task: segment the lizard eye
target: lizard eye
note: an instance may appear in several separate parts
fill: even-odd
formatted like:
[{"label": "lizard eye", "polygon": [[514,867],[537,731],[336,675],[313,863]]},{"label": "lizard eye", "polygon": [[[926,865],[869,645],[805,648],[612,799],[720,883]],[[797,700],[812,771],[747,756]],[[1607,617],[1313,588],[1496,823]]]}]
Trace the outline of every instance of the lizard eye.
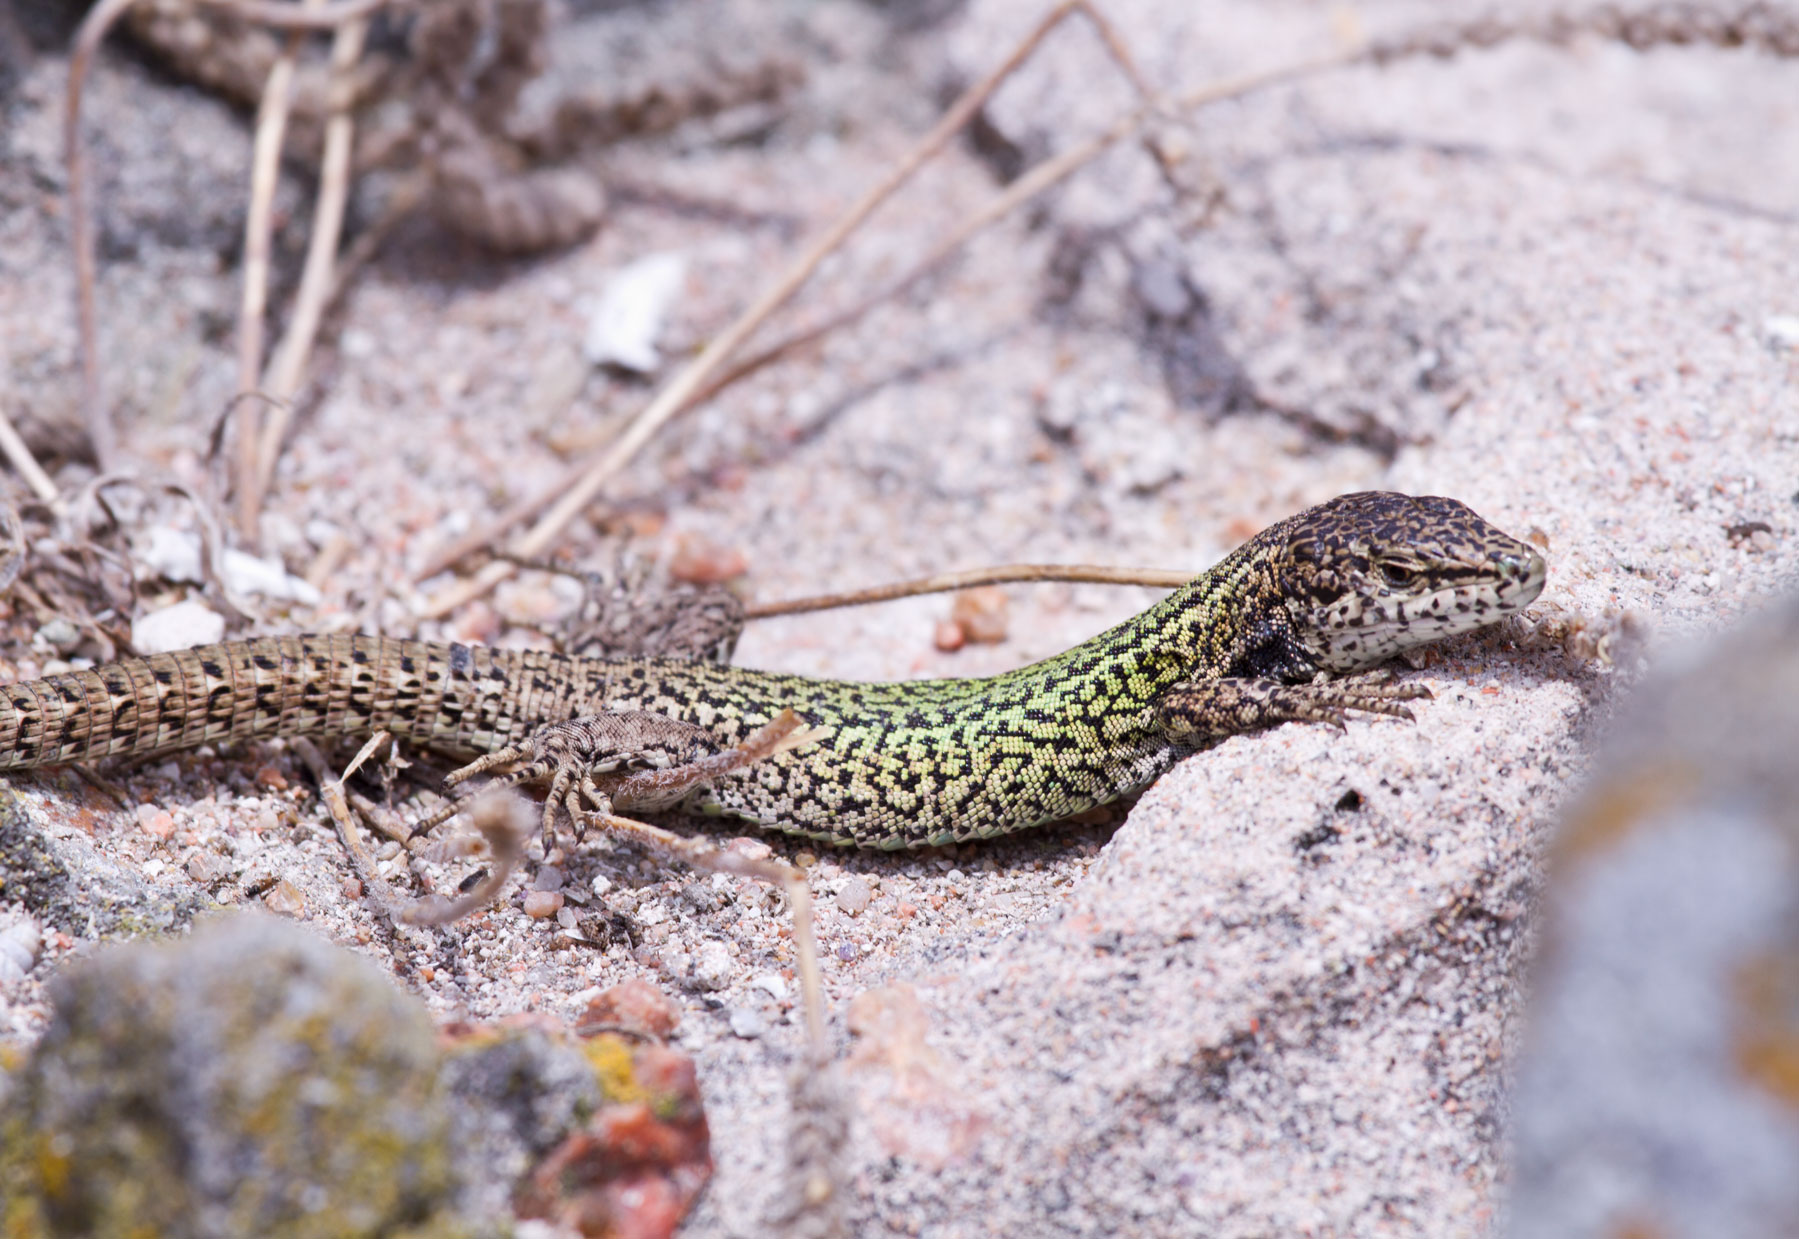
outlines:
[{"label": "lizard eye", "polygon": [[1412,584],[1417,574],[1412,569],[1400,564],[1389,563],[1382,566],[1382,575],[1387,583],[1398,588],[1406,588]]}]

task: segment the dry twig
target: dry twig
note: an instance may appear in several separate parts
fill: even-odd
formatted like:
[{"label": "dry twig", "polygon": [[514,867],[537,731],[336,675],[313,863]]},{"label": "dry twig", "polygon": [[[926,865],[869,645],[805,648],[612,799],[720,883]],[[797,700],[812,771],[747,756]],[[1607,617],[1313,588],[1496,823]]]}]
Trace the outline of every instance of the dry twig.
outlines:
[{"label": "dry twig", "polygon": [[80,130],[80,106],[85,80],[94,54],[108,30],[134,0],[101,0],[85,16],[76,38],[68,72],[65,115],[65,154],[71,235],[76,280],[78,345],[81,384],[80,403],[90,443],[103,472],[116,468],[117,438],[110,407],[104,401],[100,380],[95,299],[96,268],[92,213],[87,186],[87,160]]},{"label": "dry twig", "polygon": [[1115,568],[1093,565],[1045,565],[1015,564],[940,574],[916,580],[837,593],[743,606],[745,620],[761,619],[884,602],[902,598],[1007,583],[1062,582],[1144,586],[1154,588],[1177,588],[1191,581],[1195,573],[1143,568]]},{"label": "dry twig", "polygon": [[353,20],[337,28],[332,49],[332,86],[318,199],[306,261],[292,322],[273,360],[264,386],[277,402],[255,446],[256,463],[252,474],[239,480],[248,489],[246,511],[258,514],[291,419],[294,400],[326,305],[337,286],[333,271],[347,200],[355,124],[350,114],[352,69],[360,58],[367,31],[367,20]]},{"label": "dry twig", "polygon": [[[1067,0],[1049,13],[995,72],[964,94],[915,150],[808,250],[769,290],[645,408],[621,436],[594,458],[580,463],[555,484],[512,505],[495,520],[458,540],[428,562],[419,579],[437,574],[469,554],[491,546],[513,526],[551,509],[509,549],[517,556],[538,556],[614,474],[676,413],[708,399],[733,382],[851,322],[917,282],[982,229],[1169,111],[1181,112],[1335,68],[1426,54],[1441,56],[1521,37],[1564,43],[1583,31],[1621,40],[1639,49],[1661,43],[1749,46],[1780,56],[1799,55],[1799,19],[1765,3],[1750,3],[1729,14],[1677,0],[1631,14],[1607,5],[1583,14],[1553,13],[1511,20],[1491,18],[1434,27],[1370,45],[1352,47],[1214,83],[1176,98],[1170,107],[1153,98],[1108,129],[1035,166],[984,209],[974,214],[908,273],[874,295],[720,373],[727,356],[802,285],[819,262],[959,128],[1058,22],[1077,10],[1092,16],[1110,52],[1141,92],[1147,94],[1111,28],[1080,0]],[[425,614],[434,618],[483,594],[514,571],[510,563],[494,561],[432,603]]]},{"label": "dry twig", "polygon": [[[1000,85],[1030,55],[1057,24],[1076,11],[1092,14],[1085,0],[1063,0],[1026,37],[998,67],[962,95],[931,130],[886,175],[808,247],[766,291],[715,339],[639,414],[616,441],[545,494],[550,509],[508,549],[514,556],[540,556],[561,532],[668,420],[690,405],[708,379],[772,315],[796,294],[826,257],[839,247],[874,211],[959,132]],[[483,594],[516,571],[511,562],[497,559],[482,568],[475,578],[455,586],[428,606],[425,616],[435,618]],[[502,537],[506,528],[491,525],[457,544],[458,557]]]},{"label": "dry twig", "polygon": [[60,496],[56,485],[39,464],[5,412],[0,408],[0,449],[40,501],[53,505]]},{"label": "dry twig", "polygon": [[[245,224],[244,269],[239,318],[238,353],[238,397],[257,392],[261,374],[272,233],[273,205],[299,47],[299,34],[291,34],[267,76],[258,112],[253,143],[250,202]],[[239,408],[235,473],[239,532],[248,540],[255,541],[260,502],[254,486],[262,414],[260,401],[243,400]],[[301,0],[304,7],[315,0]]]}]

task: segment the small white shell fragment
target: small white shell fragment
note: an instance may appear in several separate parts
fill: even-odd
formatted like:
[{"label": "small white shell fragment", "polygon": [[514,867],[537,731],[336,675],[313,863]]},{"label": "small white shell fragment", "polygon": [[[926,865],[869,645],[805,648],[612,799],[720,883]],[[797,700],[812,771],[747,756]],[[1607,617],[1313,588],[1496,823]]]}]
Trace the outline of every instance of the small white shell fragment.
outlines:
[{"label": "small white shell fragment", "polygon": [[[226,549],[221,556],[220,573],[227,588],[237,595],[252,594],[315,606],[323,599],[319,591],[303,579],[290,575],[279,562],[269,561],[236,549]],[[196,533],[158,525],[149,529],[148,536],[134,545],[139,570],[144,578],[199,584],[204,581],[201,540]]]},{"label": "small white shell fragment", "polygon": [[1765,334],[1771,342],[1792,349],[1799,349],[1799,314],[1774,314],[1764,319],[1762,326]]},{"label": "small white shell fragment", "polygon": [[736,1037],[747,1040],[759,1038],[766,1030],[766,1022],[758,1011],[745,1007],[731,1008],[728,1015],[729,1028]]},{"label": "small white shell fragment", "polygon": [[172,582],[201,583],[203,578],[200,538],[197,534],[167,526],[152,526],[142,540],[134,540],[133,550],[140,570],[147,578],[161,578]]},{"label": "small white shell fragment", "polygon": [[132,627],[132,644],[137,652],[144,655],[168,652],[220,641],[226,631],[224,618],[200,602],[189,599],[144,615],[134,621]]},{"label": "small white shell fragment", "polygon": [[320,591],[304,580],[290,574],[278,563],[265,560],[240,551],[227,549],[222,556],[221,574],[228,588],[235,594],[253,594],[310,605],[316,605],[323,600]]},{"label": "small white shell fragment", "polygon": [[653,373],[662,363],[656,346],[665,324],[668,312],[685,281],[687,257],[677,252],[660,252],[645,256],[619,270],[611,277],[591,314],[583,344],[583,354],[593,365],[614,365],[639,373]]},{"label": "small white shell fragment", "polygon": [[35,920],[27,918],[0,928],[0,985],[22,981],[36,963],[42,944],[41,932]]}]

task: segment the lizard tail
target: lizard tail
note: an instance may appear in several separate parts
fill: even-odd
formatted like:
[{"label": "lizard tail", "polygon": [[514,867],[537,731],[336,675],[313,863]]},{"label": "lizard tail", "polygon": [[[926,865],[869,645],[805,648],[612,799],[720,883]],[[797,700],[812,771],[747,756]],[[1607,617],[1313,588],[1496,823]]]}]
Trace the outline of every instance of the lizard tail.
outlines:
[{"label": "lizard tail", "polygon": [[518,720],[554,717],[559,702],[542,699],[567,677],[545,674],[562,655],[348,635],[275,637],[222,643],[134,659],[0,687],[0,768],[20,768],[128,754],[147,755],[246,737],[368,733],[383,728],[407,739],[460,752],[481,752],[513,741]]}]

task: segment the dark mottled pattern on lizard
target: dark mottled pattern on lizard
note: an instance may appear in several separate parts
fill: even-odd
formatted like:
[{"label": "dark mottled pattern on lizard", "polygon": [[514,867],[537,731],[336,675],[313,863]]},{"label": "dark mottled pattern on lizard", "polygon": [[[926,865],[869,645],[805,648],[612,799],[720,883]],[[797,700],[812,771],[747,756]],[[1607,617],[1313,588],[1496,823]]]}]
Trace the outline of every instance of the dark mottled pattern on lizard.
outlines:
[{"label": "dark mottled pattern on lizard", "polygon": [[0,768],[178,749],[235,737],[390,731],[408,740],[470,755],[517,745],[546,725],[604,712],[644,710],[705,729],[724,748],[790,707],[814,730],[814,741],[709,782],[689,803],[830,843],[895,848],[993,836],[1067,816],[1140,789],[1178,759],[1231,735],[1295,719],[1339,723],[1350,710],[1410,717],[1402,703],[1426,692],[1372,675],[1328,682],[1317,675],[1361,671],[1408,647],[1488,624],[1529,604],[1543,587],[1543,559],[1454,500],[1373,492],[1343,496],[1269,527],[1210,570],[1139,615],[1054,658],[991,678],[880,683],[841,682],[664,658],[586,658],[357,636],[267,638],[205,647],[0,687]]}]

